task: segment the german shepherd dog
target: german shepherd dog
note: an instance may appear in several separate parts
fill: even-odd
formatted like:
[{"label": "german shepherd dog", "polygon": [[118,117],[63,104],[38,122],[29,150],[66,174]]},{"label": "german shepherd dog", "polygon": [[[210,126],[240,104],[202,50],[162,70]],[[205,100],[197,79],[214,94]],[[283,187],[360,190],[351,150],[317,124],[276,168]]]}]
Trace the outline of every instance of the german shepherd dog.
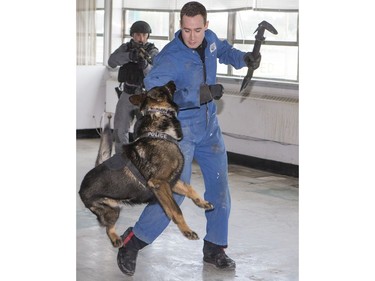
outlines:
[{"label": "german shepherd dog", "polygon": [[172,196],[173,192],[184,195],[191,199],[197,206],[207,210],[214,209],[213,205],[199,196],[192,186],[181,181],[180,177],[184,164],[184,158],[177,142],[183,137],[180,123],[177,118],[178,108],[172,97],[176,89],[175,85],[172,81],[163,86],[154,88],[143,94],[130,96],[130,101],[135,105],[139,106],[142,116],[136,123],[134,129],[136,140],[123,146],[123,153],[114,155],[88,172],[82,181],[79,193],[82,201],[88,209],[96,215],[100,224],[106,228],[106,232],[114,247],[121,247],[124,243],[115,230],[115,224],[119,216],[121,203],[128,204],[138,204],[154,202],[159,202],[166,214],[178,227],[184,236],[191,240],[199,239],[197,234],[189,228],[178,205]]}]

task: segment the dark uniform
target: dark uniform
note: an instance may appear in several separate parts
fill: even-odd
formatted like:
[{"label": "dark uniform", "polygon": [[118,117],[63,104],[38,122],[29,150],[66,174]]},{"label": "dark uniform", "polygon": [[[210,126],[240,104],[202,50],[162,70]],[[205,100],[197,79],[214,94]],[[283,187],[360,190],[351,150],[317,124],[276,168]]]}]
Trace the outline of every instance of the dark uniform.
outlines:
[{"label": "dark uniform", "polygon": [[[143,80],[152,67],[152,60],[159,52],[153,43],[148,43],[136,42],[133,38],[128,42],[123,44],[112,53],[108,60],[108,65],[113,68],[120,66],[118,77],[118,81],[120,82],[120,93],[119,100],[116,106],[114,121],[115,151],[117,153],[122,153],[122,145],[129,143],[129,130],[131,123],[136,115],[138,114],[138,108],[130,103],[129,99],[129,95],[141,92],[144,87]],[[131,36],[133,37],[134,33],[151,34],[151,27],[145,21],[137,21],[131,26],[130,31]],[[140,48],[142,48],[148,56],[148,60],[140,55]]]}]

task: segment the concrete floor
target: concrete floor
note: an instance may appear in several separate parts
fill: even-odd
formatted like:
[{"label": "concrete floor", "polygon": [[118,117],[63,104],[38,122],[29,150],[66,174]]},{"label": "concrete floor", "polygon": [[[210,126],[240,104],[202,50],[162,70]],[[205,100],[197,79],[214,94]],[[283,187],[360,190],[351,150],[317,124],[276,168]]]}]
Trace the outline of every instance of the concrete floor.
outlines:
[{"label": "concrete floor", "polygon": [[[98,225],[96,218],[89,210],[84,207],[77,193],[77,242],[76,246],[77,256],[76,268],[78,281],[128,280],[151,281],[157,280],[166,281],[189,280],[200,281],[248,280],[265,281],[298,281],[299,256],[298,241],[298,193],[298,179],[230,164],[229,169],[229,177],[232,201],[229,236],[229,246],[225,253],[236,261],[236,270],[232,272],[221,271],[203,263],[202,258],[202,239],[195,241],[188,240],[182,236],[176,226],[172,222],[156,241],[139,252],[136,272],[133,277],[126,276],[118,268],[116,259],[118,250],[112,247],[103,228]],[[77,144],[77,192],[84,176],[94,165],[99,144],[99,139],[78,139]],[[193,204],[190,200],[186,199],[181,207],[188,225],[203,238],[205,234],[205,219],[204,212]],[[117,224],[117,229],[120,234],[135,223],[144,207],[144,205],[132,207],[124,206]],[[198,166],[194,166],[191,183],[201,195],[204,191],[202,176]]]}]

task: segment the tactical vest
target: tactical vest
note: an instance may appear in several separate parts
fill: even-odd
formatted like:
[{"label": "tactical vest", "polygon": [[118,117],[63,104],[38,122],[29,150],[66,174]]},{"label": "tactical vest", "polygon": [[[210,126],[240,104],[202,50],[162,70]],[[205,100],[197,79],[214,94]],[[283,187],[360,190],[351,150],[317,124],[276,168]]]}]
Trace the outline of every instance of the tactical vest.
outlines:
[{"label": "tactical vest", "polygon": [[[144,78],[143,69],[140,68],[137,63],[131,62],[130,62],[121,66],[118,73],[118,81],[121,82],[125,82],[128,84],[142,86],[143,88],[143,80]],[[146,43],[145,47],[144,45],[146,51],[149,52],[153,49],[156,48],[153,43]],[[132,48],[131,44],[127,44],[127,51],[131,50]]]}]

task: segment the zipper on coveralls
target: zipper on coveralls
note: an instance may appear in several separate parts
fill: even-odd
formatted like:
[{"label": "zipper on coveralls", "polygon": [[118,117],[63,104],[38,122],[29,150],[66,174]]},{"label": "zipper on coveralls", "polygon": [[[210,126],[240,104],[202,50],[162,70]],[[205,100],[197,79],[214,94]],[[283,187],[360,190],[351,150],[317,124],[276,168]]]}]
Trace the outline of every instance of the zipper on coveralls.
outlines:
[{"label": "zipper on coveralls", "polygon": [[205,104],[206,108],[206,130],[208,127],[209,119],[208,104],[208,103]]},{"label": "zipper on coveralls", "polygon": [[[208,101],[205,105],[206,109],[206,129],[208,128],[209,118],[208,105]],[[206,68],[205,63],[206,62],[202,61],[203,67],[204,83],[205,85],[206,83]]]}]

